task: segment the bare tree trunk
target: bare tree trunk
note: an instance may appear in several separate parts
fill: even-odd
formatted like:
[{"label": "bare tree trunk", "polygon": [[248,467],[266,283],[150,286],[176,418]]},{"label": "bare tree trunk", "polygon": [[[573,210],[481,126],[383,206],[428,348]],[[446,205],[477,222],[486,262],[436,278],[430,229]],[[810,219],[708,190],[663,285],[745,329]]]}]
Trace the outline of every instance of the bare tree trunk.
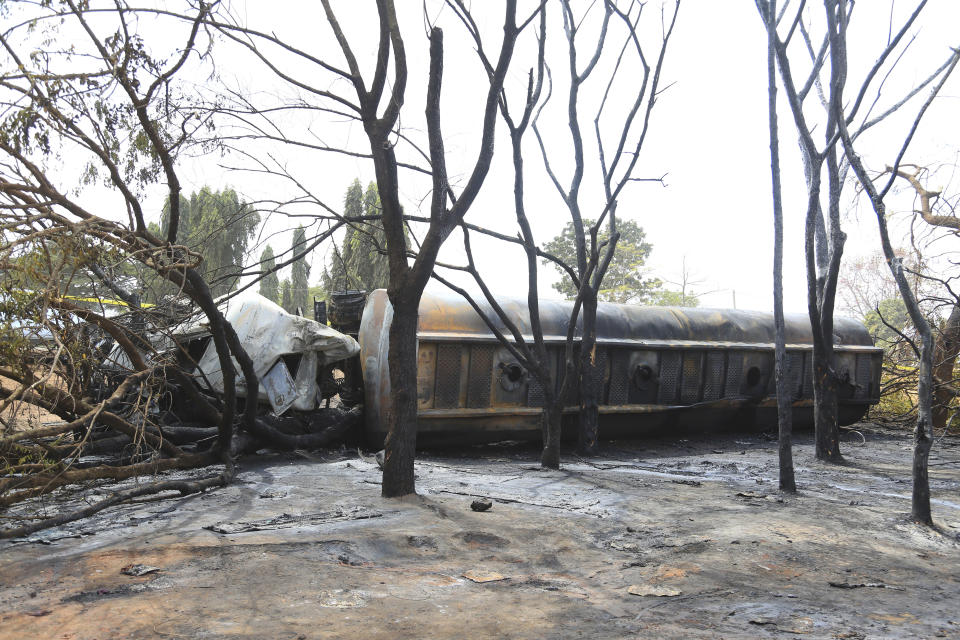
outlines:
[{"label": "bare tree trunk", "polygon": [[[570,81],[566,95],[566,103],[573,169],[568,187],[563,187],[553,169],[543,138],[534,123],[545,168],[567,208],[575,236],[576,264],[575,272],[579,282],[575,304],[581,304],[583,313],[580,351],[577,362],[580,404],[578,432],[578,450],[588,456],[596,451],[603,371],[596,368],[596,319],[598,296],[606,270],[613,257],[619,235],[616,229],[617,202],[623,187],[629,183],[643,145],[658,92],[660,75],[669,39],[675,25],[680,3],[676,2],[668,20],[665,6],[661,15],[663,34],[655,66],[651,70],[637,34],[637,24],[644,3],[631,3],[625,11],[609,0],[603,3],[604,12],[597,41],[586,65],[579,70],[577,38],[583,19],[575,15],[572,2],[564,0],[560,3],[568,49],[568,66]],[[581,193],[586,165],[579,104],[580,91],[594,71],[605,48],[611,17],[626,26],[627,35],[593,120],[605,197],[596,222],[589,230],[589,245],[582,211]],[[601,131],[600,122],[625,51],[635,49],[642,72],[633,76],[634,98],[632,108],[623,120],[615,153],[608,159]],[[599,243],[597,236],[606,216],[610,235],[605,243]],[[631,132],[637,134],[636,140],[627,142]],[[565,394],[561,394],[560,402],[565,401]],[[633,15],[635,6],[639,13]]]},{"label": "bare tree trunk", "polygon": [[594,288],[588,288],[583,297],[583,328],[580,358],[580,405],[578,439],[578,451],[584,455],[594,455],[597,447],[599,411],[599,404],[603,372],[597,367],[596,321],[598,301]]},{"label": "bare tree trunk", "polygon": [[932,514],[930,503],[930,490],[928,472],[928,461],[933,439],[926,416],[919,415],[914,435],[914,450],[912,468],[912,474],[913,484],[911,502],[911,516],[914,521],[929,526],[933,525]]},{"label": "bare tree trunk", "polygon": [[885,224],[885,207],[881,201],[873,203],[878,216],[884,217],[884,221],[881,225],[881,237],[885,253],[921,342],[917,386],[918,408],[917,422],[914,433],[914,449],[912,469],[913,483],[911,509],[911,516],[914,521],[929,526],[933,526],[928,471],[928,460],[933,441],[932,426],[933,382],[933,338],[932,331],[911,291],[901,262],[893,254]]},{"label": "bare tree trunk", "polygon": [[[505,97],[499,101],[500,113],[510,132],[514,173],[514,207],[520,234],[518,241],[523,245],[527,264],[527,304],[533,343],[532,347],[512,317],[504,311],[476,269],[469,240],[469,227],[463,224],[464,246],[468,264],[465,269],[474,279],[500,323],[496,325],[478,305],[470,294],[435,273],[433,277],[461,295],[472,305],[504,348],[508,350],[539,384],[544,393],[544,402],[541,418],[542,443],[541,464],[548,468],[559,468],[559,449],[564,403],[575,369],[566,365],[554,374],[550,353],[545,344],[539,306],[537,259],[540,254],[527,216],[524,198],[523,138],[541,94],[546,67],[544,57],[547,32],[546,21],[546,5],[541,5],[539,12],[538,56],[536,70],[531,70],[524,108],[519,118],[511,114]],[[483,53],[479,33],[473,32],[478,52],[485,66],[489,67],[489,62]],[[461,12],[461,16],[469,22],[463,4],[458,0],[454,4]],[[570,321],[570,326],[575,326],[579,305],[575,305],[577,310]],[[563,388],[559,395],[556,390],[558,380]],[[508,331],[513,337],[512,344],[505,336]],[[569,331],[568,344],[573,341],[573,332]]]},{"label": "bare tree trunk", "polygon": [[389,430],[385,444],[382,493],[384,497],[396,497],[415,493],[414,459],[416,444],[417,406],[416,382],[417,376],[417,331],[419,296],[414,301],[401,295],[389,297],[395,310],[389,331],[388,365],[390,374],[391,396],[389,403],[391,417]]},{"label": "bare tree trunk", "polygon": [[[837,463],[843,461],[839,445],[839,430],[837,397],[839,380],[834,368],[833,341],[833,325],[836,290],[845,238],[840,225],[840,200],[842,185],[840,178],[837,148],[837,117],[843,117],[843,91],[846,81],[847,55],[845,42],[832,41],[829,52],[830,62],[830,77],[827,120],[825,135],[827,143],[824,156],[828,177],[829,249],[826,272],[819,274],[817,304],[818,322],[814,323],[814,373],[816,457],[820,460]],[[829,29],[846,32],[846,1],[825,0],[826,17]],[[807,250],[814,252],[813,243],[808,243]]]},{"label": "bare tree trunk", "polygon": [[[818,303],[820,316],[819,329],[819,340],[822,346],[819,367],[822,375],[815,375],[815,417],[816,457],[821,460],[837,463],[843,462],[839,440],[838,391],[839,379],[835,369],[833,335],[835,301],[841,261],[846,238],[840,227],[840,200],[842,185],[840,178],[836,143],[828,148],[825,160],[828,176],[828,207],[830,224],[829,251],[826,271],[820,274]],[[844,72],[832,70],[831,89],[831,101],[839,102],[842,96],[843,78]],[[828,139],[835,136],[836,128],[832,116],[828,119],[827,132]],[[814,369],[818,368],[818,350],[814,352]],[[832,69],[840,67],[840,63],[833,63]]]},{"label": "bare tree trunk", "polygon": [[766,11],[763,16],[767,31],[768,75],[768,102],[774,230],[774,256],[773,279],[775,335],[775,374],[777,397],[779,478],[779,487],[781,491],[796,492],[792,452],[792,392],[788,385],[786,344],[783,305],[783,221],[777,111],[777,97],[775,61],[776,51],[776,0],[770,0],[765,6]]},{"label": "bare tree trunk", "polygon": [[815,350],[813,360],[814,392],[815,456],[819,460],[838,463],[843,461],[839,446],[838,411],[838,388],[834,373],[831,366],[831,358]]},{"label": "bare tree trunk", "polygon": [[[216,305],[208,286],[201,276],[192,269],[187,269],[184,280],[189,283],[189,287],[195,301],[205,314],[207,318],[223,376],[223,410],[218,430],[217,451],[223,461],[229,468],[233,465],[230,453],[234,429],[233,420],[236,409],[236,371],[230,356],[231,349],[228,343],[227,331],[232,329]],[[253,401],[247,403],[247,414],[255,413],[258,382],[250,367],[251,378],[246,381],[248,396]],[[242,365],[245,359],[250,360],[238,340],[233,349],[234,354]]]},{"label": "bare tree trunk", "polygon": [[807,283],[807,304],[813,339],[813,370],[815,449],[817,459],[834,462],[842,461],[839,450],[837,420],[838,416],[836,382],[832,366],[832,330],[828,338],[823,330],[821,301],[823,296],[817,272],[815,243],[816,233],[816,219],[819,214],[820,180],[822,156],[811,160],[811,168],[808,181],[808,201],[805,232],[805,252]]},{"label": "bare tree trunk", "polygon": [[544,408],[541,418],[541,423],[543,446],[541,454],[541,465],[546,468],[559,469],[560,465],[559,446],[562,416],[562,395],[558,397],[549,392],[545,394]]}]

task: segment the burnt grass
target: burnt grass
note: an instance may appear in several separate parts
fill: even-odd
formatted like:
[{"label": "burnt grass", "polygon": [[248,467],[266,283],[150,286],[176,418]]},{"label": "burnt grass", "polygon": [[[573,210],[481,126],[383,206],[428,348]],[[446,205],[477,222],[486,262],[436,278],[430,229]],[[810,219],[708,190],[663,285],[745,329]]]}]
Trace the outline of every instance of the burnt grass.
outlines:
[{"label": "burnt grass", "polygon": [[[776,443],[772,434],[728,433],[603,442],[598,456],[585,460],[566,449],[560,471],[539,470],[535,445],[512,443],[422,452],[417,465],[418,496],[393,501],[380,498],[380,472],[371,453],[349,449],[245,458],[233,485],[200,495],[166,497],[118,506],[89,519],[22,539],[0,543],[0,638],[578,638],[793,638],[960,638],[960,439],[946,436],[935,443],[930,466],[935,530],[909,523],[911,435],[865,423],[843,433],[844,466],[815,462],[811,433],[796,434],[797,495],[777,492]],[[222,535],[203,527],[275,520],[282,527]],[[121,574],[121,568],[135,562],[161,569],[138,578]],[[51,512],[77,505],[77,498],[53,496],[45,505]],[[488,512],[470,509],[477,498],[493,502]]]}]

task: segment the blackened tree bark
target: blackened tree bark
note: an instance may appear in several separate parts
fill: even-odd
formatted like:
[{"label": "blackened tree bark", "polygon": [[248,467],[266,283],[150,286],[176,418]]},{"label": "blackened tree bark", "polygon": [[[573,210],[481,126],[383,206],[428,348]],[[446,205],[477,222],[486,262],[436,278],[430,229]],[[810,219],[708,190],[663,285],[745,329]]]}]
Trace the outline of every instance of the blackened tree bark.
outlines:
[{"label": "blackened tree bark", "polygon": [[886,207],[883,200],[883,194],[875,188],[860,160],[856,155],[848,136],[844,134],[844,144],[854,172],[867,193],[878,220],[883,251],[919,337],[920,349],[917,390],[917,421],[914,432],[914,437],[912,509],[911,514],[914,520],[922,524],[932,525],[928,471],[928,460],[932,442],[932,389],[933,335],[929,324],[924,316],[910,287],[901,261],[895,254],[890,240],[886,222]]},{"label": "blackened tree bark", "polygon": [[[547,8],[544,2],[532,18],[539,14],[539,30],[537,38],[537,59],[535,67],[530,69],[522,111],[518,119],[509,109],[506,91],[499,101],[499,111],[510,133],[514,182],[514,209],[520,232],[518,241],[523,247],[527,269],[527,299],[532,345],[513,320],[503,309],[477,269],[474,261],[470,243],[471,228],[462,226],[467,266],[457,268],[468,272],[477,284],[495,318],[489,317],[468,292],[435,272],[434,277],[464,297],[474,308],[500,342],[541,386],[545,403],[541,417],[542,448],[541,465],[550,468],[559,468],[559,438],[563,408],[561,399],[563,395],[556,392],[558,378],[563,384],[569,384],[565,365],[555,373],[548,348],[544,340],[543,327],[539,310],[539,298],[537,260],[543,254],[536,243],[526,210],[524,192],[525,180],[523,150],[523,141],[542,93],[545,71],[545,50],[547,34]],[[473,36],[478,56],[489,73],[494,68],[484,50],[479,30],[462,0],[453,0],[458,16]]]},{"label": "blackened tree bark", "polygon": [[[819,342],[819,348],[814,348],[814,391],[815,395],[814,416],[815,420],[816,458],[831,462],[843,462],[839,444],[838,396],[840,377],[834,367],[833,346],[833,323],[837,284],[846,236],[840,227],[840,197],[842,188],[836,142],[836,114],[842,114],[843,94],[847,73],[847,56],[846,47],[829,46],[830,69],[829,98],[826,128],[827,141],[825,159],[828,176],[829,251],[826,272],[819,275],[816,305],[817,323],[812,326],[818,329],[819,336],[815,336],[815,343]],[[838,28],[846,29],[847,17],[846,0],[825,0],[827,25],[836,24]]]},{"label": "blackened tree bark", "polygon": [[[843,103],[847,74],[846,40],[831,40],[830,33],[846,33],[851,3],[847,0],[824,0],[826,32],[819,48],[815,47],[802,15],[807,3],[801,3],[789,23],[784,37],[776,36],[776,50],[781,79],[799,135],[808,194],[805,233],[808,311],[813,337],[813,370],[816,455],[818,459],[831,462],[842,462],[839,441],[837,397],[842,372],[837,372],[833,354],[833,320],[836,292],[845,237],[840,226],[840,199],[843,183],[844,167],[837,149],[841,119],[848,128],[853,124],[869,90],[882,83],[881,70],[896,65],[886,65],[925,5],[925,0],[920,1],[901,28],[893,34],[866,75],[849,107]],[[820,94],[825,116],[823,146],[819,148],[812,135],[813,130],[804,109],[804,100],[815,86]],[[798,85],[795,81],[788,51],[791,41],[798,32],[802,37],[812,68],[805,81]],[[912,92],[880,115],[859,124],[850,134],[852,140],[900,108],[912,96]],[[827,172],[827,211],[830,224],[828,235],[821,208],[822,172],[825,165]],[[825,92],[819,75],[828,60],[830,69],[828,86]]]},{"label": "blackened tree bark", "polygon": [[777,398],[778,432],[779,484],[780,491],[796,492],[791,441],[793,392],[788,385],[789,377],[787,370],[788,362],[786,350],[785,325],[783,306],[783,220],[777,111],[776,60],[776,39],[777,19],[776,0],[760,1],[758,5],[767,33],[767,58],[768,102],[773,214],[774,222],[774,254],[773,277],[775,338],[775,374]]},{"label": "blackened tree bark", "polygon": [[[905,272],[901,259],[896,256],[889,236],[885,198],[896,179],[900,164],[926,111],[940,91],[960,60],[960,47],[948,57],[948,64],[936,73],[941,77],[914,119],[883,186],[879,189],[870,177],[855,147],[853,137],[849,131],[840,105],[836,106],[839,132],[847,159],[859,183],[868,197],[877,218],[883,252],[915,329],[920,342],[917,390],[917,421],[914,432],[914,447],[912,469],[913,482],[911,506],[911,515],[914,521],[929,526],[933,526],[928,471],[928,459],[933,440],[932,433],[934,339],[932,329],[921,308]],[[830,24],[829,36],[831,47],[845,48],[846,33],[843,24]]]},{"label": "blackened tree bark", "polygon": [[[812,368],[814,397],[815,451],[817,459],[832,462],[843,462],[840,451],[837,396],[839,377],[834,369],[833,352],[833,314],[836,288],[845,237],[840,228],[839,213],[840,186],[836,150],[835,125],[832,121],[830,106],[840,102],[845,81],[845,53],[829,49],[831,63],[829,91],[823,103],[828,112],[824,150],[818,149],[803,113],[803,101],[810,89],[820,84],[820,71],[824,56],[814,57],[814,70],[799,92],[793,84],[786,53],[788,42],[781,42],[778,37],[777,52],[782,76],[800,138],[803,153],[808,196],[805,230],[805,255],[807,279],[807,304],[813,337]],[[821,171],[825,164],[828,171],[828,209],[830,213],[830,235],[825,235],[821,202]],[[838,3],[833,0],[825,0],[825,12],[833,16],[838,10]]]}]

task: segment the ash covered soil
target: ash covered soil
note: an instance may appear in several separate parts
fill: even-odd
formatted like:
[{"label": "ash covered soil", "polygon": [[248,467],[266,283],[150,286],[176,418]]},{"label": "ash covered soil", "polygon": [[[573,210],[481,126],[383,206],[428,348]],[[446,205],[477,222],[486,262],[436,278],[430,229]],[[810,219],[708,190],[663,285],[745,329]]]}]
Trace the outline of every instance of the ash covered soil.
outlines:
[{"label": "ash covered soil", "polygon": [[[930,469],[937,531],[909,523],[910,435],[863,424],[844,435],[845,467],[815,462],[811,434],[797,434],[795,452],[799,495],[783,497],[776,492],[776,443],[770,435],[733,433],[603,443],[599,456],[586,460],[567,452],[561,471],[540,471],[535,447],[515,444],[423,453],[417,464],[419,496],[398,500],[380,499],[380,471],[371,455],[350,450],[248,457],[233,485],[201,495],[161,497],[113,508],[91,518],[21,540],[0,542],[0,638],[624,638],[765,638],[960,638],[960,441],[946,437],[935,444]],[[470,503],[481,497],[493,502],[488,512],[473,512]],[[51,501],[51,512],[77,503]],[[104,493],[128,484],[100,486]]]}]

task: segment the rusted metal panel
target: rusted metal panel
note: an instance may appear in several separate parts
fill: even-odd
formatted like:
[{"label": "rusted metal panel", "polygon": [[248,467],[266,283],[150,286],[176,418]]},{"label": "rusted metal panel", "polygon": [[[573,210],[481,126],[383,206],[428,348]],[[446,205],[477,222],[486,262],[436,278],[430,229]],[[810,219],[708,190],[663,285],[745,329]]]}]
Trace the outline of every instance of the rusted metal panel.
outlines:
[{"label": "rusted metal panel", "polygon": [[538,379],[534,377],[531,377],[528,385],[528,392],[527,405],[530,407],[542,408],[545,403],[545,396],[542,385]]},{"label": "rusted metal panel", "polygon": [[700,401],[702,393],[702,369],[703,353],[698,351],[688,351],[683,353],[682,376],[680,399],[680,404],[687,405],[696,403]]},{"label": "rusted metal panel", "polygon": [[[723,420],[753,420],[754,415],[775,416],[774,339],[772,315],[754,312],[667,308],[601,304],[598,308],[595,360],[601,416],[637,416],[636,429],[645,424],[702,424],[704,415]],[[489,431],[498,435],[537,432],[544,395],[542,386],[495,339],[477,313],[462,299],[425,294],[421,302],[418,332],[421,359],[418,380],[421,432]],[[361,354],[367,398],[367,430],[372,440],[385,434],[384,414],[390,397],[387,362],[389,324],[393,314],[383,290],[370,294],[360,330]],[[848,396],[841,396],[841,420],[855,420],[869,404],[877,402],[882,351],[874,347],[863,325],[838,317],[834,331],[839,338],[835,351],[839,368],[849,372]],[[811,420],[812,380],[812,342],[807,316],[799,315],[787,317],[788,380],[797,414]],[[541,311],[553,378],[557,386],[570,310],[569,302],[541,301]],[[532,341],[525,300],[504,301],[503,306],[527,340]],[[573,417],[578,410],[578,385],[572,384],[564,403],[564,414]]]},{"label": "rusted metal panel", "polygon": [[737,397],[741,395],[742,378],[744,354],[736,352],[727,353],[728,362],[726,379],[725,383],[724,398]]},{"label": "rusted metal panel", "polygon": [[489,344],[475,344],[470,346],[470,364],[468,380],[467,403],[467,408],[484,408],[490,406],[491,392],[491,385],[493,374],[493,358],[494,346]]},{"label": "rusted metal panel", "polygon": [[461,360],[462,347],[458,344],[445,343],[437,345],[436,385],[434,406],[438,408],[455,408],[459,406],[460,392]]},{"label": "rusted metal panel", "polygon": [[788,352],[787,357],[787,374],[788,386],[792,399],[794,399],[802,397],[803,389],[804,354],[797,352]]},{"label": "rusted metal panel", "polygon": [[465,345],[461,345],[461,354],[460,363],[459,394],[457,407],[466,407],[468,399],[470,363],[469,351],[469,347]]},{"label": "rusted metal panel", "polygon": [[804,368],[802,392],[803,397],[813,397],[813,353],[811,352],[804,353]]},{"label": "rusted metal panel", "polygon": [[623,404],[627,403],[631,382],[631,374],[630,361],[631,355],[628,351],[621,349],[616,349],[612,351],[611,360],[611,367],[608,400],[608,404]]},{"label": "rusted metal panel", "polygon": [[678,395],[681,370],[681,362],[684,355],[679,351],[666,351],[660,354],[660,367],[658,401],[659,404],[669,405],[676,404]]},{"label": "rusted metal panel", "polygon": [[436,367],[437,345],[430,343],[423,343],[419,345],[418,356],[417,381],[418,399],[418,408],[423,409],[433,408],[434,404],[434,392],[436,376]]},{"label": "rusted metal panel", "polygon": [[594,359],[593,382],[597,385],[598,393],[598,402],[603,405],[606,401],[607,395],[607,388],[609,380],[609,358],[608,354],[609,350],[599,346],[595,346]]},{"label": "rusted metal panel", "polygon": [[[579,404],[579,386],[574,380],[567,388],[566,394],[562,401],[565,406],[575,406]],[[561,388],[563,381],[560,375],[555,375],[556,393],[558,397],[562,389]],[[557,355],[558,373],[564,365],[564,354],[558,351]],[[573,357],[576,361],[579,357],[579,349],[575,348]]]},{"label": "rusted metal panel", "polygon": [[740,395],[757,398],[767,396],[770,382],[773,377],[773,353],[749,352],[743,355],[743,372],[740,387]]},{"label": "rusted metal panel", "polygon": [[870,355],[864,354],[858,354],[856,358],[856,369],[855,380],[856,388],[853,396],[858,399],[866,399],[871,397],[871,377],[872,359]]},{"label": "rusted metal panel", "polygon": [[857,354],[847,353],[834,353],[835,362],[834,366],[839,380],[838,397],[843,400],[854,399],[857,389],[857,384],[856,380]]},{"label": "rusted metal panel", "polygon": [[881,384],[882,368],[883,352],[872,354],[872,365],[870,394],[868,398],[868,402],[875,403],[879,402],[881,394]]},{"label": "rusted metal panel", "polygon": [[725,369],[725,353],[715,350],[707,352],[706,358],[705,375],[703,391],[703,401],[712,401],[720,399],[723,393],[723,384]]}]

